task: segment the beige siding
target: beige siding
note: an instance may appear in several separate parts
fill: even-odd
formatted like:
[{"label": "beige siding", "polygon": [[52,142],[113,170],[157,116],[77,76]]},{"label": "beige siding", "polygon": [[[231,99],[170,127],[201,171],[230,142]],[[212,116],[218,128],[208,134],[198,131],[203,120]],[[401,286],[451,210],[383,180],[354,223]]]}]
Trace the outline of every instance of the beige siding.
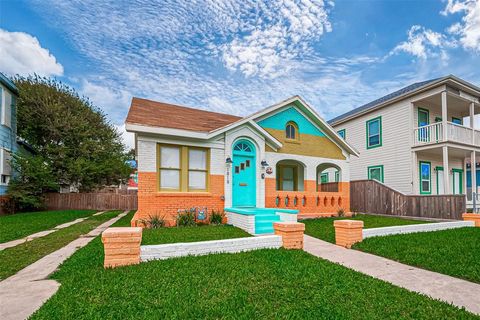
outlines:
[{"label": "beige siding", "polygon": [[[387,185],[405,193],[412,193],[411,148],[411,110],[409,102],[403,101],[362,116],[334,127],[337,130],[346,129],[346,140],[356,148],[360,154],[359,158],[352,155],[350,175],[351,180],[368,179],[367,169],[369,166],[380,165],[384,165],[384,181]],[[382,116],[382,146],[370,149],[366,149],[366,122],[379,116]]]}]

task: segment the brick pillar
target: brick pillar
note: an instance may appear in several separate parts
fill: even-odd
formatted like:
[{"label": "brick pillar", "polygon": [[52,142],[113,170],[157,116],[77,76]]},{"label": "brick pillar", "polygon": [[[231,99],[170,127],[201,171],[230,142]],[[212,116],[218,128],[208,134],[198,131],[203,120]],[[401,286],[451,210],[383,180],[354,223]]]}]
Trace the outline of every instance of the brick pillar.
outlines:
[{"label": "brick pillar", "polygon": [[475,227],[480,227],[480,214],[468,213],[463,213],[462,216],[464,221],[474,221],[475,223]]},{"label": "brick pillar", "polygon": [[357,242],[361,242],[363,238],[363,225],[364,225],[363,221],[355,220],[335,220],[334,223],[336,244],[350,249],[352,245]]},{"label": "brick pillar", "polygon": [[282,238],[283,247],[287,249],[303,249],[303,242],[305,226],[303,223],[295,222],[275,222],[274,225],[274,231],[275,235],[280,235]]},{"label": "brick pillar", "polygon": [[104,268],[116,267],[140,263],[140,247],[142,236],[142,228],[138,227],[113,227],[105,230],[102,234],[102,241],[104,245],[105,258],[104,261]]}]

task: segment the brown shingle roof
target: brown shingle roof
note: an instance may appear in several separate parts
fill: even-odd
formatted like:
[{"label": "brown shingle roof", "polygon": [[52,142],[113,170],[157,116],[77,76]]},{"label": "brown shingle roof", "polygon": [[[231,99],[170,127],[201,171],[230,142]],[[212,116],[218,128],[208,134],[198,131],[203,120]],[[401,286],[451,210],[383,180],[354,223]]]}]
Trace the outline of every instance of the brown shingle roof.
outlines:
[{"label": "brown shingle roof", "polygon": [[242,119],[241,117],[191,108],[133,97],[129,112],[127,116],[126,122],[132,124],[137,124],[151,126],[207,132],[217,129]]}]

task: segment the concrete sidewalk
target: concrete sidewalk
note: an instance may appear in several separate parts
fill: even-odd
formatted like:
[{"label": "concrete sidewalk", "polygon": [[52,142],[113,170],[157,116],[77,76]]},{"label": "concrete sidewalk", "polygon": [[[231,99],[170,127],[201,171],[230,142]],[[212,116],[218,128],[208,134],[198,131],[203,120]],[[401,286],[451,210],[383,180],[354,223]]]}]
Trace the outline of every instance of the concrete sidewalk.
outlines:
[{"label": "concrete sidewalk", "polygon": [[121,218],[128,214],[128,210],[102,224],[87,234],[78,238],[62,248],[44,257],[23,269],[16,274],[0,282],[0,319],[5,320],[15,320],[26,319],[45,303],[58,289],[60,285],[57,281],[47,279],[48,276],[56,270],[61,263],[62,263],[76,251],[85,246],[106,229]]},{"label": "concrete sidewalk", "polygon": [[410,266],[381,257],[355,250],[348,249],[305,235],[304,238],[304,251],[316,256],[332,262],[337,263],[354,270],[362,273],[385,281],[408,290],[416,292],[462,307],[473,313],[480,314],[480,284],[473,283],[468,281]]},{"label": "concrete sidewalk", "polygon": [[[42,231],[35,233],[23,238],[10,241],[2,243],[0,243],[0,251],[1,251],[8,248],[14,247],[18,245],[26,242],[31,241],[37,238],[43,237],[57,231],[68,227],[83,221],[89,218],[90,217],[84,217],[62,224],[58,225],[53,228],[49,230]],[[96,216],[102,214],[107,211],[103,211],[93,214],[93,216]]]}]

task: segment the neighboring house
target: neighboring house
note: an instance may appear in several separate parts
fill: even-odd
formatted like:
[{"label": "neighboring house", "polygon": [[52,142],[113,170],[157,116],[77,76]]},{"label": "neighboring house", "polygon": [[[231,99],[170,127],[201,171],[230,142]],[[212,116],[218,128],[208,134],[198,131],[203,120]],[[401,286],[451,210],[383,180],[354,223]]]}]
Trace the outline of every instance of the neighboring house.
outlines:
[{"label": "neighboring house", "polygon": [[[300,210],[300,214],[319,215],[323,213],[336,213],[340,208],[349,211],[349,163],[351,156],[357,154],[314,110],[297,95],[289,99],[243,118],[235,116],[173,105],[137,98],[133,98],[126,122],[126,131],[135,133],[135,140],[138,165],[138,210],[132,221],[132,225],[152,215],[163,215],[169,224],[174,223],[177,211],[197,207],[220,210],[227,208],[284,208]],[[338,183],[321,183],[322,173],[327,170],[337,172]]]},{"label": "neighboring house", "polygon": [[471,186],[480,184],[479,166],[478,160],[472,168],[470,159],[478,159],[480,151],[480,131],[474,130],[474,117],[479,104],[480,88],[454,76],[443,77],[413,84],[337,117],[329,122],[342,137],[359,151],[360,156],[351,160],[350,180],[376,179],[395,189],[407,194],[422,195],[455,194],[467,194],[468,204],[472,201]]},{"label": "neighboring house", "polygon": [[1,73],[0,74],[0,196],[5,195],[9,181],[10,181],[11,171],[10,161],[12,153],[17,151],[16,134],[17,127],[16,126],[16,100],[18,96],[18,90],[14,84],[14,83]]}]

